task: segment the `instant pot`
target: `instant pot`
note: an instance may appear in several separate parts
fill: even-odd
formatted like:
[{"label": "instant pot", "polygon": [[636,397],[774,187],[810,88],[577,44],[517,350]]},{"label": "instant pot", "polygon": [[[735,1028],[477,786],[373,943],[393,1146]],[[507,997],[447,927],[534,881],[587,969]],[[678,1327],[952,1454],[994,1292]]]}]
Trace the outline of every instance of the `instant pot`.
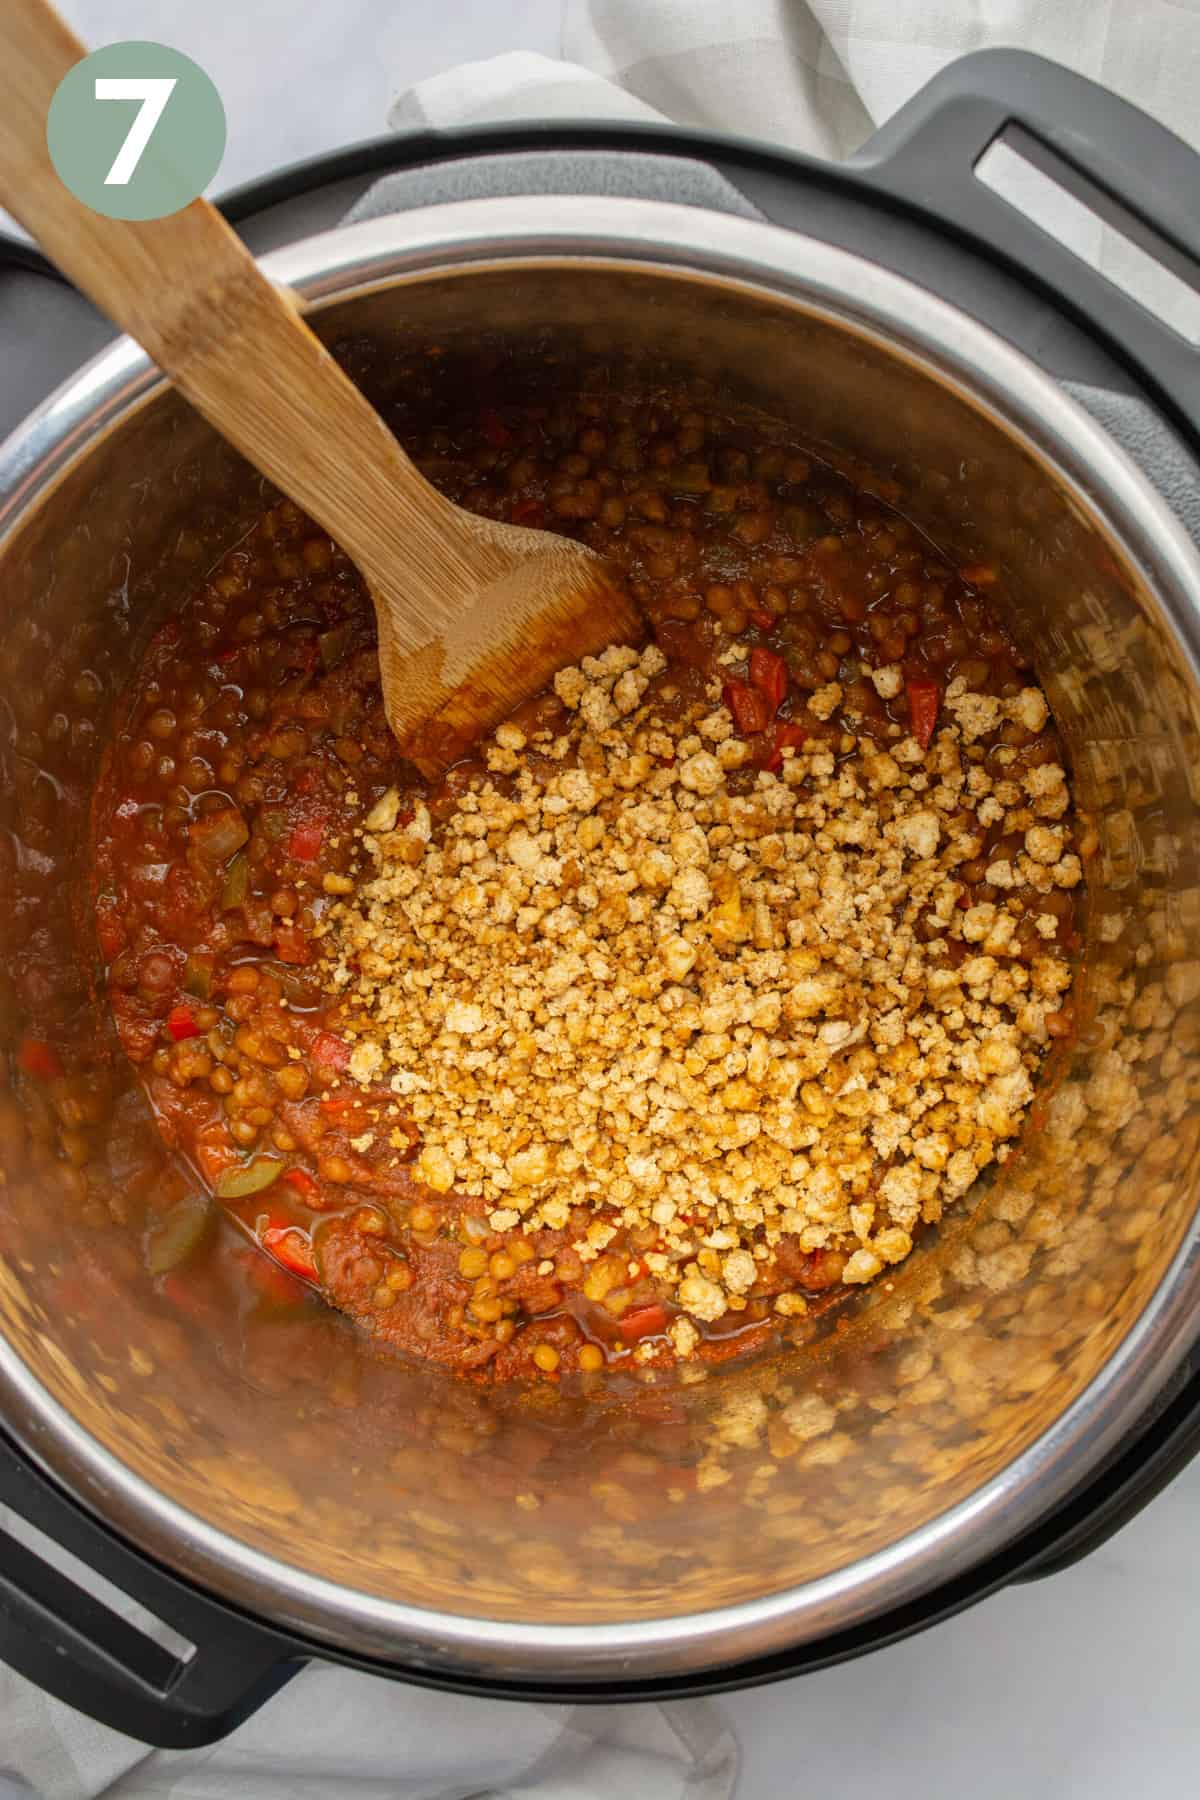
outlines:
[{"label": "instant pot", "polygon": [[[961,559],[997,565],[996,603],[1035,662],[1071,752],[1079,804],[1095,823],[1076,1042],[1057,1054],[1018,1156],[821,1347],[643,1388],[620,1403],[472,1386],[388,1360],[333,1315],[205,1322],[146,1275],[139,1236],[172,1167],[109,1047],[80,864],[88,794],[115,699],[148,635],[264,502],[258,480],[30,248],[8,242],[0,285],[5,443],[0,449],[0,924],[5,946],[0,1035],[9,1054],[35,1023],[65,1044],[61,1078],[37,1081],[16,1057],[0,1104],[0,1502],[0,1657],[116,1729],[165,1746],[205,1743],[228,1731],[310,1658],[465,1692],[545,1700],[658,1698],[730,1688],[823,1667],[917,1631],[1011,1582],[1046,1575],[1085,1555],[1143,1506],[1200,1446],[1200,859],[1200,358],[1195,345],[1075,256],[980,179],[976,165],[999,139],[1192,288],[1200,287],[1200,163],[1179,140],[1104,90],[1034,56],[989,50],[949,67],[843,166],[671,127],[527,125],[384,138],[238,191],[223,209],[329,343],[353,341],[382,398],[414,358],[533,354],[572,381],[653,382],[667,369],[701,385],[714,407],[763,413],[836,452]],[[112,1074],[103,1107],[73,1099],[73,1074],[101,1062]],[[63,1158],[63,1121],[86,1151]]]}]

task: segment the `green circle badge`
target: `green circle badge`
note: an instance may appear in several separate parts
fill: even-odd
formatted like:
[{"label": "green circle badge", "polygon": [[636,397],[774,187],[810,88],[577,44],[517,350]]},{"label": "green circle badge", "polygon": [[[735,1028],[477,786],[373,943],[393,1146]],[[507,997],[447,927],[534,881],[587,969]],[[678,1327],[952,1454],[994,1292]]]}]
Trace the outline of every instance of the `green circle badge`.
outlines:
[{"label": "green circle badge", "polygon": [[173,48],[146,40],[111,44],[87,56],[66,75],[55,92],[47,117],[47,145],[57,173],[71,193],[91,209],[111,218],[144,221],[175,213],[200,195],[215,175],[225,149],[226,125],[223,103],[213,82],[194,61]]}]

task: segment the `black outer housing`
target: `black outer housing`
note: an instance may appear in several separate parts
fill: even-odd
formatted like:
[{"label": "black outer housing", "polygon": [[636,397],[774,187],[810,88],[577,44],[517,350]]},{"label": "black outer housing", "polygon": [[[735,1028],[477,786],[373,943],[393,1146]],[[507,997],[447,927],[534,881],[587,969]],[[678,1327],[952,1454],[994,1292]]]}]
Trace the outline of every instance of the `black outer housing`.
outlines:
[{"label": "black outer housing", "polygon": [[[1146,115],[1080,76],[1024,52],[983,50],[944,69],[848,163],[836,166],[755,143],[649,125],[535,123],[380,138],[291,168],[229,194],[220,207],[257,253],[331,227],[380,175],[517,152],[620,152],[689,159],[717,170],[768,219],[862,254],[905,275],[992,327],[1081,394],[1120,436],[1123,403],[1140,408],[1140,425],[1126,445],[1188,519],[1197,491],[1200,444],[1200,353],[974,178],[974,165],[1000,133],[1015,129],[1020,152],[1192,285],[1200,288],[1200,157]],[[0,1653],[6,1662],[57,1696],[118,1730],[166,1748],[202,1745],[226,1735],[306,1662],[318,1657],[409,1682],[494,1698],[569,1701],[655,1700],[732,1690],[827,1667],[927,1628],[1008,1584],[1058,1572],[1091,1553],[1139,1512],[1200,1450],[1200,1358],[1195,1353],[1135,1435],[1074,1495],[1001,1553],[909,1605],[815,1644],[698,1674],[589,1683],[474,1678],[417,1662],[385,1662],[328,1647],[230,1607],[175,1575],[102,1525],[0,1431],[0,1500],[196,1644],[194,1655],[178,1659],[0,1528]],[[65,286],[51,305],[42,278],[62,279],[36,250],[0,235],[0,332],[18,325],[38,389],[24,394],[18,370],[0,401],[6,427],[112,335],[111,327]],[[4,286],[37,278],[38,305],[24,292]]]}]

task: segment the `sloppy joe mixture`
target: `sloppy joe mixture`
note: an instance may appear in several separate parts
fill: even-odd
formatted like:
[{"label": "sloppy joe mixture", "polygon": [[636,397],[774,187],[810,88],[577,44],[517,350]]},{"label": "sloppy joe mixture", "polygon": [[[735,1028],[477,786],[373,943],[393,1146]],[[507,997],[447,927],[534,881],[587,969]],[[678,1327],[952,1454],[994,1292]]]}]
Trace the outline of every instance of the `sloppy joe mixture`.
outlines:
[{"label": "sloppy joe mixture", "polygon": [[[477,1379],[559,1378],[733,1357],[807,1330],[818,1313],[903,1263],[917,1239],[1017,1142],[1049,1043],[1066,1032],[1082,865],[1062,752],[1042,692],[987,603],[994,570],[952,568],[906,519],[804,450],[661,396],[634,402],[608,393],[545,403],[468,404],[410,448],[446,493],[491,516],[579,535],[621,569],[646,616],[648,639],[573,666],[432,788],[401,759],[382,712],[371,605],[353,568],[329,539],[286,502],[269,511],[149,647],[112,747],[93,811],[97,927],[116,1028],[164,1134],[264,1253],[384,1341]],[[204,1249],[191,1223],[153,1243],[156,1274]]]}]

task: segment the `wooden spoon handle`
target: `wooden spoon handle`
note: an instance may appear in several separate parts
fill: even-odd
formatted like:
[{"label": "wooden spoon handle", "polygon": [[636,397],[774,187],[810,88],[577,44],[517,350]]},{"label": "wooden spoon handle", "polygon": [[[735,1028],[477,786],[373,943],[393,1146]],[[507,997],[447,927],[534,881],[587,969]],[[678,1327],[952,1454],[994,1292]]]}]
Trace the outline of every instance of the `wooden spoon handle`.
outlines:
[{"label": "wooden spoon handle", "polygon": [[4,0],[0,32],[0,199],[78,287],[144,348],[202,414],[340,544],[374,588],[404,559],[407,592],[415,599],[412,646],[419,648],[444,610],[447,578],[464,550],[477,580],[479,557],[461,513],[420,476],[385,425],[300,318],[291,297],[269,283],[238,239],[211,205],[199,198],[175,215],[141,223],[104,218],[74,198],[58,177],[46,147],[46,116],[55,88],[86,51],[45,0]]}]

